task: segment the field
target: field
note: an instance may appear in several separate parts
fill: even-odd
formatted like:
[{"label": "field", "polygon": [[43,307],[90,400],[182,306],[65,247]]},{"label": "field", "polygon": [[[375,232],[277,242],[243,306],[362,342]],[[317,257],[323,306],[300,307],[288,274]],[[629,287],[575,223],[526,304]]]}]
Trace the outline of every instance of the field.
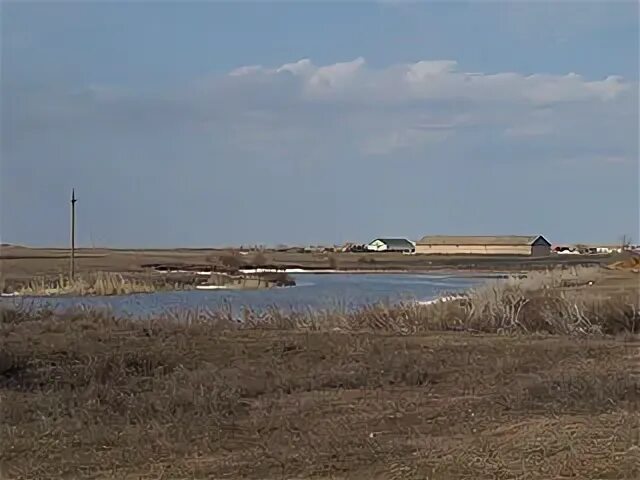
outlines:
[{"label": "field", "polygon": [[[583,265],[598,265],[612,261],[609,256],[590,256],[556,255],[538,258],[516,257],[495,257],[406,255],[391,253],[309,253],[265,252],[260,254],[252,253],[246,256],[236,255],[239,261],[252,265],[258,256],[262,257],[258,263],[273,266],[327,269],[332,268],[347,270],[389,271],[398,270],[420,272],[439,270],[478,271],[526,271],[534,269],[546,269],[558,266]],[[78,273],[101,271],[125,273],[146,271],[145,265],[160,264],[209,266],[235,253],[229,250],[195,249],[148,250],[77,249],[76,262]],[[68,271],[70,262],[69,251],[65,249],[42,249],[11,246],[5,246],[0,249],[0,281],[21,281],[43,275],[57,275]]]},{"label": "field", "polygon": [[240,325],[221,312],[185,312],[177,317],[140,322],[87,311],[54,316],[47,312],[5,311],[0,324],[0,429],[2,478],[172,478],[214,478],[465,479],[636,478],[640,475],[640,337],[640,302],[637,289],[597,296],[598,291],[557,288],[564,278],[531,277],[526,282],[484,287],[473,293],[468,303],[428,306],[372,307],[356,313],[309,312],[292,316],[275,311],[260,316],[249,314]]}]

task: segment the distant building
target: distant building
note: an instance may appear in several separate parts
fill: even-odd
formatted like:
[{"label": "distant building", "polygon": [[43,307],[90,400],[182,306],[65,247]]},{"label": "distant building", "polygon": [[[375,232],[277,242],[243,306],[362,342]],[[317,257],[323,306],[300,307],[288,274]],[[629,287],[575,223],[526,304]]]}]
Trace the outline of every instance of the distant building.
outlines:
[{"label": "distant building", "polygon": [[406,239],[400,238],[378,238],[370,242],[365,248],[370,251],[383,252],[392,252],[415,253],[415,247],[414,243]]},{"label": "distant building", "polygon": [[428,254],[451,255],[455,254],[478,255],[516,255],[539,256],[549,255],[551,245],[541,234],[532,236],[425,236],[416,243],[415,254]]}]

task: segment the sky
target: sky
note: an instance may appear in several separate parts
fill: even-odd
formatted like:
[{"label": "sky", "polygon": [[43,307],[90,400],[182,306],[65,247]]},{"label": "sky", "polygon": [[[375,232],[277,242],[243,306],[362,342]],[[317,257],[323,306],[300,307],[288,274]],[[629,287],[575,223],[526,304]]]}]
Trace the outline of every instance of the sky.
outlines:
[{"label": "sky", "polygon": [[638,103],[639,12],[637,2],[594,1],[426,2],[309,2],[12,2],[1,0],[1,73],[0,241],[37,246],[63,246],[69,243],[69,198],[72,187],[77,191],[77,243],[86,246],[131,247],[188,247],[366,242],[380,235],[418,239],[427,234],[542,234],[553,243],[616,242],[625,233],[640,242]]}]

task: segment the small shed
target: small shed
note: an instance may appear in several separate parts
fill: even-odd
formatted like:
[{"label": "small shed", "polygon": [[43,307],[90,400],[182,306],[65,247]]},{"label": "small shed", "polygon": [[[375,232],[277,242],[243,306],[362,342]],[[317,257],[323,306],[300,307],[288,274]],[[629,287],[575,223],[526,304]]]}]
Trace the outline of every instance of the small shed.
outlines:
[{"label": "small shed", "polygon": [[392,252],[415,253],[415,244],[409,240],[402,238],[378,238],[370,242],[365,248],[370,251],[383,252]]},{"label": "small shed", "polygon": [[541,235],[520,236],[516,235],[504,236],[426,236],[416,243],[416,253],[423,254],[430,254],[451,255],[455,254],[478,255],[513,255],[544,256],[550,254],[551,244]]}]

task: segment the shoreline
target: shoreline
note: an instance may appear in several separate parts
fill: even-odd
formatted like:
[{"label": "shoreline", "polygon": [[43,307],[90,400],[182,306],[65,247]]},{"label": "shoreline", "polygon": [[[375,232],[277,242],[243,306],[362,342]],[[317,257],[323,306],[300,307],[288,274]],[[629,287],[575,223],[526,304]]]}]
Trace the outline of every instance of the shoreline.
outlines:
[{"label": "shoreline", "polygon": [[[250,269],[241,269],[237,272],[245,274],[279,273],[307,275],[308,274],[319,274],[323,275],[338,274],[409,274],[420,275],[441,274],[461,276],[483,277],[490,278],[505,278],[517,275],[524,275],[532,270],[506,271],[503,269],[466,269],[444,268],[440,269],[436,268],[432,269],[400,269],[396,268],[382,269],[326,269],[304,268],[254,268]],[[169,270],[153,270],[159,273],[176,273],[191,274],[201,276],[207,276],[211,275],[211,271]]]},{"label": "shoreline", "polygon": [[[297,275],[333,275],[338,274],[361,275],[385,275],[454,276],[460,278],[474,278],[486,280],[505,279],[515,276],[519,276],[523,273],[461,271],[453,269],[435,271],[416,271],[395,269],[383,270],[368,270],[362,269],[352,270],[324,269],[320,270],[295,268],[291,269],[249,269],[239,270],[243,274],[258,274],[281,273]],[[0,292],[0,298],[47,299],[62,298],[123,297],[137,295],[145,295],[161,293],[175,293],[189,291],[232,291],[237,292],[261,290],[261,288],[239,288],[233,285],[216,285],[203,284],[195,285],[191,288],[171,289],[161,289],[154,291],[145,291],[108,295],[92,294],[78,295],[71,293],[34,294],[15,292]],[[164,270],[157,273],[170,274],[180,273],[198,276],[209,276],[212,272],[202,271],[174,270]],[[440,301],[440,297],[432,299],[415,301],[419,304],[427,304]],[[299,285],[267,287],[270,289],[291,288]],[[448,295],[442,298],[448,299]]]}]

